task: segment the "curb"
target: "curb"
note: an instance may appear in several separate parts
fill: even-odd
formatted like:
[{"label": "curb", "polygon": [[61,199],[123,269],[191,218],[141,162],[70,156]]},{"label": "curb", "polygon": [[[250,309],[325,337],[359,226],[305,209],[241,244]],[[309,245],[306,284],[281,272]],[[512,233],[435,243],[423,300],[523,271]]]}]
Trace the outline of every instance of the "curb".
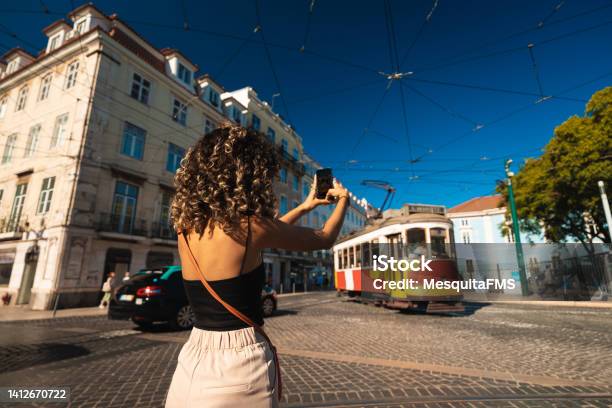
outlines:
[{"label": "curb", "polygon": [[579,308],[602,309],[612,309],[612,301],[555,301],[533,300],[476,300],[464,299],[464,303],[493,304],[520,305],[533,305],[551,307],[568,307]]}]

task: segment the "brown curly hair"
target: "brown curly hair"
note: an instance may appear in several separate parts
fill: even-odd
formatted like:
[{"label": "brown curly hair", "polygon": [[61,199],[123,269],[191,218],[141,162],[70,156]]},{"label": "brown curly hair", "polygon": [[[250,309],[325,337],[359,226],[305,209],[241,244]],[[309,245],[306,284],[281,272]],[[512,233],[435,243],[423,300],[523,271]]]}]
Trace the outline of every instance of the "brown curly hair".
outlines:
[{"label": "brown curly hair", "polygon": [[234,235],[240,228],[240,223],[247,214],[263,217],[271,217],[275,215],[276,199],[273,189],[273,181],[279,170],[279,161],[277,151],[264,135],[256,131],[228,123],[225,124],[200,138],[186,153],[175,176],[176,193],[171,206],[171,219],[177,232],[194,231],[202,235],[208,225],[211,231],[218,226],[229,235]]}]

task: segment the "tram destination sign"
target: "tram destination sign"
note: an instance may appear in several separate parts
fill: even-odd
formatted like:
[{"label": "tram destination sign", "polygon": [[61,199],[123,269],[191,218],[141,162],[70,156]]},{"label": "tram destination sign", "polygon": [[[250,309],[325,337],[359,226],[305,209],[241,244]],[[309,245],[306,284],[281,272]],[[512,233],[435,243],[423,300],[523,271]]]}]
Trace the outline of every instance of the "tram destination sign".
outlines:
[{"label": "tram destination sign", "polygon": [[430,205],[422,204],[405,204],[405,208],[408,214],[421,213],[437,214],[444,215],[446,214],[446,208],[443,206]]}]

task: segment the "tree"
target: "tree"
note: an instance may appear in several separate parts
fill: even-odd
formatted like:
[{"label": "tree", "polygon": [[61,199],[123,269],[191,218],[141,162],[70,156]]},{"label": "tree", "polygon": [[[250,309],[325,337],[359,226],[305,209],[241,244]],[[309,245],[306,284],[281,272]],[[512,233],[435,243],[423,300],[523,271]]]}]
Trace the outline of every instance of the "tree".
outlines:
[{"label": "tree", "polygon": [[[528,159],[513,179],[513,184],[519,221],[522,229],[530,233],[539,233],[543,226],[545,236],[549,241],[564,242],[571,237],[582,243],[587,251],[592,254],[594,250],[593,241],[596,237],[606,242],[611,242],[605,231],[605,216],[601,204],[597,181],[604,180],[607,186],[611,186],[612,176],[612,87],[608,87],[595,93],[587,104],[584,116],[573,116],[555,129],[554,135],[539,158]],[[507,189],[503,183],[498,186],[498,190],[507,202]]]}]

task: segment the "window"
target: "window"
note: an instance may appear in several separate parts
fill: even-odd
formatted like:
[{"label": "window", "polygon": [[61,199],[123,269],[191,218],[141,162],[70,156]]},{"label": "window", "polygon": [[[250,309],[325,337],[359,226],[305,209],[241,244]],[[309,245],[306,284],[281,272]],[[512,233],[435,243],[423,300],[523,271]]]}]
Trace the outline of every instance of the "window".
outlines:
[{"label": "window", "polygon": [[299,177],[296,175],[294,175],[293,178],[293,190],[297,192],[298,190],[299,192]]},{"label": "window", "polygon": [[125,122],[121,152],[122,154],[141,160],[143,159],[144,148],[146,133],[146,131],[128,122]]},{"label": "window", "polygon": [[148,104],[149,97],[151,85],[150,81],[145,79],[135,72],[133,75],[132,85],[130,95],[133,98],[145,104]]},{"label": "window", "polygon": [[42,78],[39,94],[39,101],[45,100],[48,97],[50,89],[52,77],[51,73]]},{"label": "window", "polygon": [[7,139],[3,153],[2,159],[1,162],[3,164],[8,163],[11,161],[12,157],[14,151],[17,138],[17,134],[13,133],[7,137]]},{"label": "window", "polygon": [[292,203],[292,209],[294,209],[298,207],[299,206],[299,202],[295,200]]},{"label": "window", "polygon": [[464,226],[469,226],[469,220],[467,219],[461,219],[461,225]]},{"label": "window", "polygon": [[187,106],[180,101],[175,98],[174,101],[173,105],[172,118],[175,122],[179,123],[185,126],[186,125],[187,117]]},{"label": "window", "polygon": [[174,173],[180,167],[180,163],[185,154],[185,149],[171,143],[170,142],[168,146],[168,150],[166,170]]},{"label": "window", "polygon": [[299,154],[299,150],[296,148],[294,148],[293,151],[293,157],[295,160],[299,160],[300,158]]},{"label": "window", "polygon": [[272,128],[268,128],[267,132],[267,136],[270,141],[274,144],[275,142],[275,132]]},{"label": "window", "polygon": [[8,98],[7,97],[3,97],[5,98],[0,99],[0,119],[1,119],[5,116],[7,109],[7,102]]},{"label": "window", "polygon": [[38,124],[31,127],[29,133],[25,150],[24,157],[31,157],[34,153],[36,151],[40,134],[41,126],[42,125]]},{"label": "window", "polygon": [[281,195],[280,200],[280,208],[279,210],[281,215],[287,213],[288,209],[287,207],[288,205],[287,197],[283,195]]},{"label": "window", "polygon": [[313,212],[313,226],[314,228],[318,228],[319,226],[319,215],[317,211]]},{"label": "window", "polygon": [[60,33],[61,34],[57,34],[50,39],[49,41],[49,45],[48,52],[52,51],[58,47],[60,45],[61,39],[62,34]]},{"label": "window", "polygon": [[16,111],[20,111],[24,109],[26,104],[28,92],[28,86],[26,85],[19,90],[16,107]]},{"label": "window", "polygon": [[79,34],[83,34],[85,31],[87,27],[87,18],[83,18],[76,23],[75,31]]},{"label": "window", "polygon": [[54,185],[55,181],[55,177],[50,177],[43,179],[43,181],[39,199],[37,210],[37,214],[44,214],[49,211],[53,194]]},{"label": "window", "polygon": [[192,72],[185,67],[184,65],[179,62],[178,65],[178,78],[184,83],[188,85],[191,85],[192,77]]},{"label": "window", "polygon": [[239,124],[242,124],[242,113],[238,107],[234,106],[232,106],[231,111],[231,116],[234,121]]},{"label": "window", "polygon": [[283,152],[286,153],[288,152],[288,141],[286,139],[282,139],[282,141],[281,143]]},{"label": "window", "polygon": [[208,98],[209,101],[213,106],[218,107],[220,106],[220,96],[218,92],[209,87]]},{"label": "window", "polygon": [[209,119],[207,118],[205,118],[204,127],[204,134],[207,134],[213,131],[216,127],[215,123]]},{"label": "window", "polygon": [[56,119],[50,145],[51,148],[58,146],[61,146],[66,138],[67,133],[67,129],[68,113],[64,113],[66,114],[59,115]]},{"label": "window", "polygon": [[111,218],[111,224],[114,231],[121,233],[131,233],[133,227],[136,209],[138,193],[138,187],[121,181],[117,181],[113,202]]},{"label": "window", "polygon": [[305,199],[308,195],[310,192],[310,187],[307,182],[303,182],[302,189],[302,198]]},{"label": "window", "polygon": [[471,232],[469,231],[462,231],[461,236],[462,234],[462,240],[464,244],[470,244],[471,242]]},{"label": "window", "polygon": [[281,168],[279,173],[280,181],[280,182],[285,183],[287,183],[287,172],[286,168]]},{"label": "window", "polygon": [[16,191],[8,223],[9,231],[15,231],[19,225],[20,220],[27,190],[27,183],[22,183],[17,185]]},{"label": "window", "polygon": [[14,72],[17,68],[17,60],[15,59],[8,63],[6,70],[6,74],[10,74]]},{"label": "window", "polygon": [[261,126],[261,122],[259,117],[253,114],[252,117],[252,128],[257,131],[259,131]]},{"label": "window", "polygon": [[64,88],[68,89],[72,87],[76,84],[77,75],[78,73],[79,63],[78,61],[74,61],[69,65],[67,69],[66,80]]},{"label": "window", "polygon": [[163,191],[161,201],[160,207],[159,228],[159,237],[165,238],[169,238],[173,236],[173,231],[170,225],[170,213],[172,196],[168,191]]}]

